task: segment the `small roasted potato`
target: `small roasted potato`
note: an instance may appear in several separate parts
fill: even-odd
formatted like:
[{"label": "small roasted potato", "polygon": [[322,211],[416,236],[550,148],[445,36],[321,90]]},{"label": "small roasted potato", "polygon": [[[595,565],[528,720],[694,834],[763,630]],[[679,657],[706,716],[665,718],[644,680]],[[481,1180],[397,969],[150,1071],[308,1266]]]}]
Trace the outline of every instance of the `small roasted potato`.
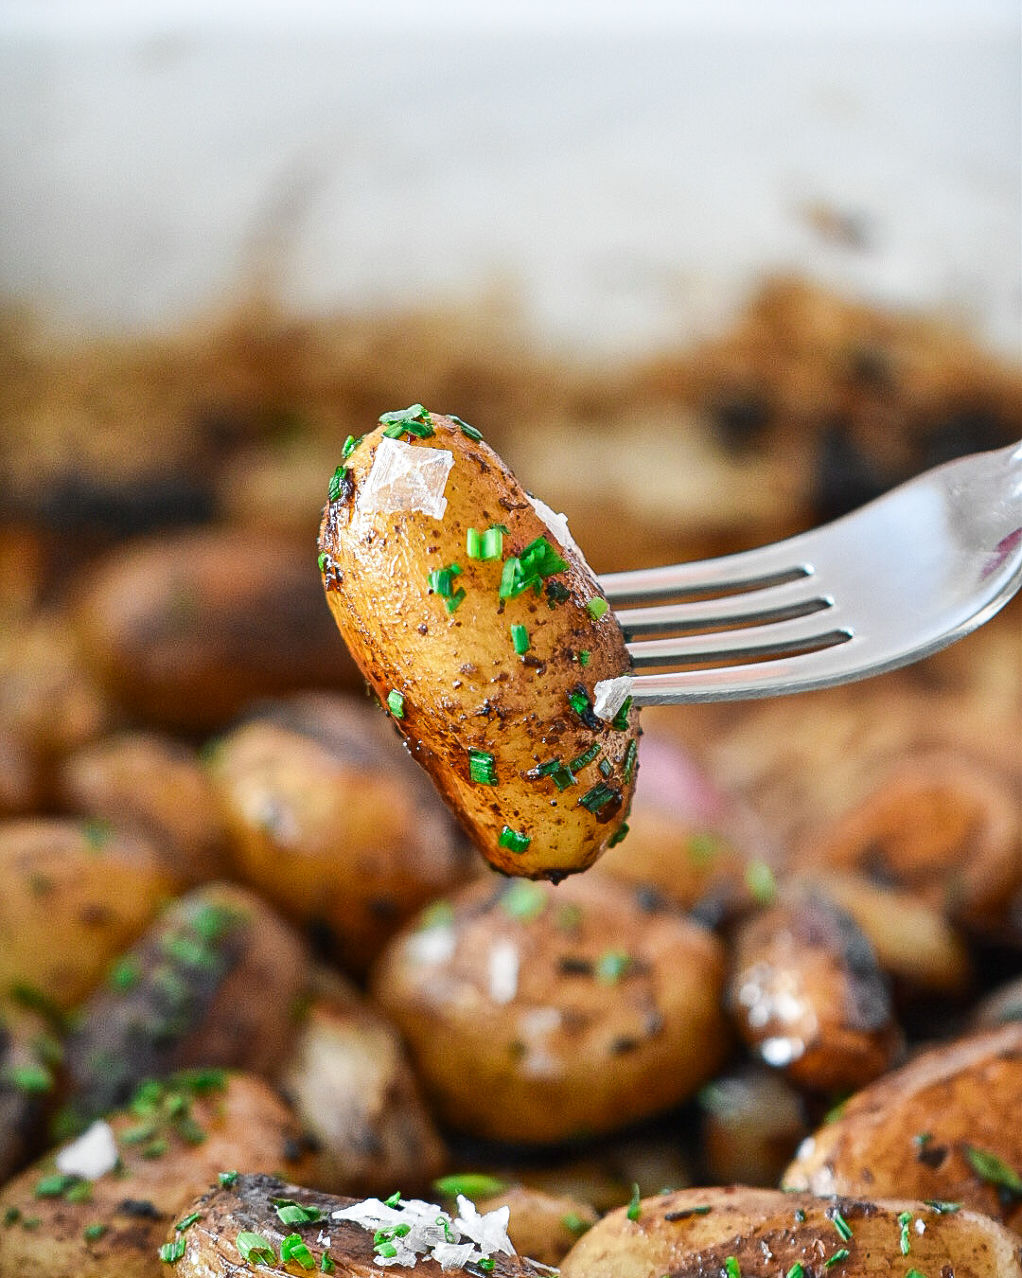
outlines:
[{"label": "small roasted potato", "polygon": [[58,787],[60,801],[65,808],[113,823],[119,828],[140,830],[152,844],[163,851],[180,881],[189,885],[222,877],[225,831],[210,783],[195,751],[182,742],[157,733],[137,731],[104,738],[82,747],[64,759],[59,770]]},{"label": "small roasted potato", "polygon": [[762,1066],[747,1065],[718,1077],[701,1089],[698,1098],[702,1115],[700,1124],[702,1169],[706,1183],[717,1184],[741,1183],[748,1185],[774,1187],[809,1129],[802,1097],[781,1075]]},{"label": "small roasted potato", "polygon": [[804,1142],[784,1177],[785,1187],[823,1194],[907,1194],[917,1198],[955,1201],[999,1219],[1018,1231],[1022,1220],[1022,1022],[933,1047],[850,1098],[839,1115]]},{"label": "small roasted potato", "polygon": [[669,901],[715,926],[771,896],[779,857],[754,814],[736,798],[722,792],[691,755],[664,734],[643,733],[639,754],[641,763],[629,819],[628,840],[602,854],[597,870],[638,887],[645,885],[662,893]]},{"label": "small roasted potato", "polygon": [[843,1090],[859,1086],[881,1074],[892,1064],[902,1040],[894,1020],[889,991],[867,939],[851,917],[818,891],[785,891],[773,906],[745,921],[735,934],[728,1002],[741,1037],[764,1063],[783,1070],[797,1086],[820,1091]]},{"label": "small roasted potato", "polygon": [[[157,1278],[170,1272],[159,1256],[160,1245],[204,1187],[216,1182],[218,1175],[245,1168],[255,1172],[285,1169],[290,1176],[306,1177],[311,1165],[299,1127],[281,1099],[261,1079],[206,1070],[180,1075],[161,1084],[148,1083],[129,1108],[92,1130],[92,1153],[84,1160],[76,1143],[50,1154],[9,1182],[0,1192],[0,1275],[21,1278]],[[107,1145],[116,1161],[93,1162],[97,1144],[101,1155]],[[79,1164],[93,1174],[62,1172],[59,1167]]]},{"label": "small roasted potato", "polygon": [[476,429],[414,405],[404,413],[387,415],[353,447],[333,478],[320,533],[320,562],[328,604],[357,663],[420,761],[490,863],[508,874],[557,879],[587,867],[621,832],[635,781],[638,715],[627,696],[629,659],[620,627],[563,519],[530,497]]},{"label": "small roasted potato", "polygon": [[98,984],[112,958],[137,937],[163,902],[172,897],[181,885],[157,849],[137,835],[122,834],[103,820],[20,818],[0,824],[0,996],[16,988],[33,990],[63,1010],[70,1010]]},{"label": "small roasted potato", "polygon": [[921,1201],[845,1197],[827,1198],[738,1186],[686,1190],[645,1200],[612,1213],[582,1237],[562,1263],[560,1278],[690,1278],[716,1278],[720,1275],[802,1275],[806,1278],[885,1278],[902,1274],[952,1275],[957,1278],[1020,1278],[1020,1238],[1005,1227],[971,1210],[944,1211]]},{"label": "small roasted potato", "polygon": [[239,876],[313,934],[351,971],[363,973],[388,939],[417,909],[474,873],[477,864],[459,828],[378,710],[349,696],[307,693],[271,704],[221,738],[209,753],[209,770],[230,834],[230,853]]},{"label": "small roasted potato", "polygon": [[239,887],[220,884],[203,887],[178,900],[110,970],[107,982],[78,1011],[64,1051],[71,1112],[82,1121],[102,1114],[124,1102],[143,1079],[164,1077],[176,1070],[204,1066],[239,1068],[270,1077],[280,1068],[294,1035],[296,1010],[311,973],[302,940],[258,898]]},{"label": "small roasted potato", "polygon": [[727,1051],[729,1037],[720,1004],[723,970],[722,949],[714,936],[671,907],[645,907],[635,893],[609,879],[584,876],[557,886],[523,881],[475,883],[431,907],[391,943],[372,973],[371,988],[378,1003],[390,1014],[409,1042],[418,1072],[445,1122],[475,1135],[517,1143],[562,1141],[586,1134],[611,1131],[684,1100],[711,1075]]},{"label": "small roasted potato", "polygon": [[[394,1253],[402,1237],[353,1220],[335,1220],[332,1213],[357,1206],[357,1200],[326,1195],[264,1175],[241,1175],[229,1185],[214,1188],[190,1205],[186,1218],[192,1223],[167,1237],[182,1253],[174,1259],[174,1278],[230,1278],[253,1269],[300,1274],[311,1269],[335,1274],[336,1278],[372,1278],[383,1273],[396,1278],[436,1278],[449,1272],[488,1273],[495,1278],[548,1278],[549,1268],[505,1250],[490,1250],[490,1265],[441,1263],[431,1255],[419,1253],[408,1263],[379,1264],[381,1259]],[[458,1219],[441,1215],[439,1206],[402,1199],[399,1209],[380,1203],[400,1224],[402,1216],[430,1229],[433,1241],[444,1247],[445,1237],[460,1238],[472,1251],[472,1238],[458,1230]],[[292,1209],[292,1222],[285,1223],[281,1215]],[[484,1260],[488,1253],[474,1252]]]},{"label": "small roasted potato", "polygon": [[955,750],[919,752],[906,759],[891,763],[876,786],[840,816],[806,840],[797,859],[801,866],[856,870],[882,884],[905,888],[946,913],[952,920],[988,934],[1003,930],[1013,895],[1022,882],[1022,797],[1014,780],[987,764]]},{"label": "small roasted potato", "polygon": [[398,1183],[409,1193],[423,1193],[443,1168],[447,1154],[423,1101],[403,1044],[395,1028],[352,990],[343,992],[335,986],[331,993],[315,998],[294,1034],[289,1057],[278,1082],[317,1150],[317,1186],[331,1193],[387,1196]]},{"label": "small roasted potato", "polygon": [[800,884],[811,891],[813,887],[852,918],[868,940],[880,968],[906,992],[964,993],[971,976],[969,955],[965,944],[943,912],[913,892],[876,883],[862,875],[833,870],[823,870],[799,876]]},{"label": "small roasted potato", "polygon": [[508,1232],[517,1252],[543,1264],[557,1266],[581,1235],[596,1223],[598,1215],[593,1206],[573,1198],[553,1195],[525,1185],[512,1185],[476,1201],[477,1210],[485,1214],[506,1206],[510,1211]]},{"label": "small roasted potato", "polygon": [[209,530],[168,535],[152,541],[134,542],[110,552],[77,584],[75,618],[91,669],[112,698],[132,714],[152,724],[193,731],[219,728],[253,701],[310,686],[354,686],[358,675],[345,654],[337,651],[336,637],[324,613],[316,574],[293,541],[232,531]]},{"label": "small roasted potato", "polygon": [[978,1029],[989,1029],[1008,1022],[1022,1022],[1022,977],[1018,977],[997,987],[974,1008],[971,1025]]}]

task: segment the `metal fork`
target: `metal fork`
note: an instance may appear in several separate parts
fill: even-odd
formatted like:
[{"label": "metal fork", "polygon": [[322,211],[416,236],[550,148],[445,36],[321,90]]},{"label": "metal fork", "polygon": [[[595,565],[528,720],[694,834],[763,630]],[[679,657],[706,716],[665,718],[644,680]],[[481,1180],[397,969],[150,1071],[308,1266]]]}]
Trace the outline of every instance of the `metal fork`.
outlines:
[{"label": "metal fork", "polygon": [[930,470],[856,511],[822,527],[778,543],[714,559],[602,576],[601,584],[623,629],[635,668],[660,668],[657,673],[637,674],[617,691],[641,705],[752,699],[822,688],[872,676],[916,661],[965,636],[995,614],[1022,585],[1022,442],[1003,449],[964,457]]}]

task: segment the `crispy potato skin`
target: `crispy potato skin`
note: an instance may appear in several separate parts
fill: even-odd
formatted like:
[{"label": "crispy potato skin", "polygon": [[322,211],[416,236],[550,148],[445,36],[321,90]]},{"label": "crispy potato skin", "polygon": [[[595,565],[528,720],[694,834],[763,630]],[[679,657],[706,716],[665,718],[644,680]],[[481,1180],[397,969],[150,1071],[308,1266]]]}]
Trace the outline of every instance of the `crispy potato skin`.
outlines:
[{"label": "crispy potato skin", "polygon": [[[808,1277],[834,1274],[844,1278],[885,1278],[906,1273],[912,1266],[931,1276],[952,1273],[957,1278],[1020,1278],[1019,1237],[983,1215],[966,1210],[944,1214],[918,1201],[841,1198],[821,1199],[808,1195],[732,1186],[686,1190],[642,1200],[637,1220],[629,1220],[624,1207],[604,1218],[577,1243],[561,1265],[562,1278],[719,1278],[729,1257],[734,1257],[744,1275],[783,1275],[798,1261]],[[910,1211],[908,1255],[901,1254],[899,1214]],[[838,1212],[851,1230],[851,1238],[844,1238],[834,1223]],[[849,1256],[826,1269],[826,1261],[845,1248]],[[914,1228],[917,1219],[926,1226],[921,1234]]]},{"label": "crispy potato skin", "polygon": [[[638,733],[637,710],[631,707],[624,731],[571,706],[568,694],[579,688],[591,700],[596,682],[626,674],[630,665],[621,630],[610,611],[596,621],[586,604],[602,597],[597,580],[574,545],[565,545],[543,520],[506,465],[485,443],[469,439],[452,419],[433,414],[434,435],[411,443],[414,450],[446,450],[454,460],[443,491],[448,503],[442,520],[408,508],[389,514],[366,508],[359,501],[383,437],[382,426],[368,433],[348,459],[349,481],[325,510],[319,542],[327,600],[344,639],[373,689],[384,703],[392,689],[404,694],[404,715],[394,723],[488,860],[508,874],[556,878],[590,866],[619,828],[629,808],[636,771],[627,751]],[[544,536],[569,566],[548,579],[569,592],[560,603],[528,589],[510,599],[498,597],[503,561],[467,558],[466,530],[483,531],[495,524],[504,524],[503,557],[517,556],[536,539]],[[429,573],[456,563],[463,569],[453,584],[466,595],[453,613],[428,584]],[[562,790],[538,768],[551,760],[573,761],[595,745],[600,752],[578,768],[576,783]],[[468,755],[473,749],[493,755],[497,784],[472,781]],[[613,797],[594,814],[578,801],[599,783],[605,783]],[[518,853],[498,844],[505,826],[532,840]],[[518,656],[511,641],[511,624],[527,627],[530,650]],[[611,770],[605,778],[597,764],[605,759]]]},{"label": "crispy potato skin", "polygon": [[921,1199],[953,1200],[1005,1222],[1018,1231],[1022,1226],[1022,1205],[1016,1196],[1003,1200],[996,1187],[978,1175],[966,1159],[969,1147],[991,1152],[1017,1172],[1022,1171],[1022,1022],[930,1049],[852,1097],[838,1119],[822,1127],[802,1147],[783,1178],[785,1186],[826,1194],[908,1194]]},{"label": "crispy potato skin", "polygon": [[[296,1230],[281,1223],[272,1200],[286,1198],[304,1206],[318,1208],[327,1218],[323,1225],[331,1240],[329,1254],[335,1265],[335,1278],[378,1278],[383,1273],[395,1278],[440,1278],[443,1272],[438,1262],[421,1258],[414,1267],[399,1265],[382,1268],[374,1262],[373,1233],[351,1221],[330,1221],[330,1213],[358,1201],[319,1193],[263,1175],[241,1175],[232,1187],[213,1189],[188,1207],[188,1213],[197,1212],[200,1218],[180,1235],[168,1234],[171,1240],[181,1236],[186,1244],[185,1254],[173,1269],[174,1278],[230,1278],[257,1268],[246,1263],[234,1245],[240,1231],[260,1233],[279,1252],[283,1238]],[[496,1254],[491,1275],[495,1278],[546,1278],[550,1271],[516,1255]],[[300,1231],[314,1258],[314,1271],[320,1272],[321,1256],[326,1249],[316,1240],[321,1228],[315,1225]],[[272,1270],[294,1274],[306,1272],[297,1262]]]},{"label": "crispy potato skin", "polygon": [[616,1129],[682,1101],[711,1076],[730,1044],[719,1000],[724,976],[722,947],[714,936],[674,909],[644,910],[631,890],[593,874],[558,885],[482,882],[463,888],[448,904],[449,918],[425,914],[418,929],[407,929],[391,943],[371,977],[374,996],[404,1032],[423,1081],[445,1121],[472,1134],[503,1141],[548,1143]]},{"label": "crispy potato skin", "polygon": [[[200,1143],[187,1142],[170,1132],[165,1152],[158,1157],[143,1157],[143,1145],[122,1141],[123,1132],[139,1127],[139,1116],[127,1111],[109,1119],[119,1147],[125,1174],[109,1173],[93,1182],[90,1202],[36,1196],[35,1188],[42,1177],[53,1173],[53,1159],[49,1156],[16,1177],[0,1193],[0,1220],[16,1208],[20,1216],[12,1225],[0,1228],[0,1274],[7,1278],[156,1278],[171,1271],[158,1259],[158,1247],[192,1200],[224,1170],[246,1167],[259,1172],[285,1168],[290,1176],[305,1177],[308,1164],[298,1124],[268,1084],[246,1075],[229,1076],[225,1088],[193,1100],[190,1112],[206,1135]],[[93,1223],[107,1226],[104,1236],[90,1241],[83,1231]],[[30,1229],[20,1223],[26,1219],[40,1222]]]}]

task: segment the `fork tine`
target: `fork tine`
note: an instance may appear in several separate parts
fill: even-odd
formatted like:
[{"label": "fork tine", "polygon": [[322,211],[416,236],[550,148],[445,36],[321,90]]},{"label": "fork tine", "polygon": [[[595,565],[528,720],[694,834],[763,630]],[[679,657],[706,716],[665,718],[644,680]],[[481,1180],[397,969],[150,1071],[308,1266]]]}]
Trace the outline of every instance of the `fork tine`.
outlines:
[{"label": "fork tine", "polygon": [[813,575],[806,575],[777,585],[728,597],[616,610],[615,615],[627,639],[657,631],[679,632],[701,628],[724,629],[732,626],[765,624],[811,614],[830,607],[833,600],[822,594]]},{"label": "fork tine", "polygon": [[788,693],[795,687],[802,691],[829,687],[861,676],[852,661],[849,673],[834,667],[833,646],[764,662],[633,676],[628,692],[637,706],[689,704],[765,698]]},{"label": "fork tine", "polygon": [[722,557],[648,569],[605,574],[598,579],[610,603],[643,602],[685,594],[729,593],[758,590],[798,580],[813,572],[801,546],[803,536]]},{"label": "fork tine", "polygon": [[626,645],[634,665],[666,665],[725,660],[737,657],[762,658],[843,643],[852,637],[851,629],[827,624],[828,614],[821,618],[816,612],[760,626],[754,626],[741,630],[665,638],[633,642]]}]

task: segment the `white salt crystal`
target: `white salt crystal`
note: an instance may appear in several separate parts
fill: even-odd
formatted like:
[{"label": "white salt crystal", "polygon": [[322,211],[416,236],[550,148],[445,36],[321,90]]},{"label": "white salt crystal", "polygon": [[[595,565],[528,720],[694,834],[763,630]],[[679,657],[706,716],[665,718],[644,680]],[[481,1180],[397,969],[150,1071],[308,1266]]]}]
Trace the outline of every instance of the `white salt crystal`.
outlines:
[{"label": "white salt crystal", "polygon": [[617,677],[597,682],[594,689],[594,698],[593,709],[595,714],[606,721],[612,720],[631,693],[634,680],[632,675],[623,675]]},{"label": "white salt crystal", "polygon": [[58,1152],[55,1162],[58,1171],[65,1175],[79,1177],[89,1180],[96,1180],[115,1168],[119,1160],[119,1156],[113,1131],[106,1121],[96,1121],[75,1141]]},{"label": "white salt crystal", "polygon": [[360,515],[406,511],[418,511],[440,520],[448,507],[444,491],[454,459],[450,451],[408,444],[384,436],[378,444],[371,468],[360,489],[356,504],[356,513]]}]

